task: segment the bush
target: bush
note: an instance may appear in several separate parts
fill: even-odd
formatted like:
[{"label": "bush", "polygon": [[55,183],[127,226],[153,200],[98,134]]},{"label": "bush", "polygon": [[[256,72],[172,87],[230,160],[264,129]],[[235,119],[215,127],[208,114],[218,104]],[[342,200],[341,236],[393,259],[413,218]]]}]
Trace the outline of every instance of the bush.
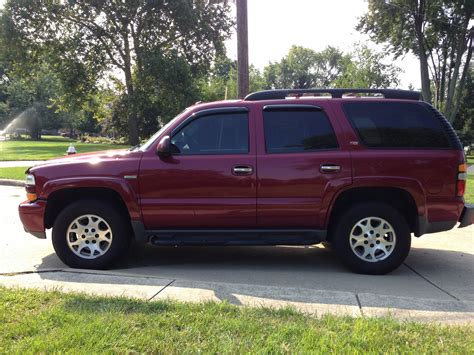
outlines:
[{"label": "bush", "polygon": [[112,138],[96,136],[98,137],[90,136],[83,136],[79,139],[82,143],[97,144],[126,144],[126,138],[110,139]]}]

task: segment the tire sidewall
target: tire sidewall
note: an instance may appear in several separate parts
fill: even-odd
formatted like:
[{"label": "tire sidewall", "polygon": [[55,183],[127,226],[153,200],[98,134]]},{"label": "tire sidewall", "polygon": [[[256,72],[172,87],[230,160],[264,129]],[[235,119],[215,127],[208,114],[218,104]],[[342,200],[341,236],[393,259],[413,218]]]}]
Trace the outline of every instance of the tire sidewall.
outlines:
[{"label": "tire sidewall", "polygon": [[[334,234],[334,247],[344,264],[354,271],[359,273],[370,274],[385,274],[394,270],[400,266],[408,255],[411,245],[411,232],[405,219],[397,210],[390,206],[382,203],[365,203],[354,206],[344,213],[336,221],[337,225]],[[355,224],[359,221],[368,217],[378,217],[384,219],[393,227],[396,237],[396,242],[394,250],[386,259],[375,262],[368,262],[361,259],[353,252],[350,243],[350,234]]]},{"label": "tire sidewall", "polygon": [[[52,238],[53,246],[58,257],[67,265],[74,268],[103,269],[110,267],[128,248],[130,240],[130,229],[123,215],[117,211],[112,205],[96,200],[80,200],[69,205],[60,213],[56,219],[53,227]],[[78,217],[87,214],[91,214],[96,215],[104,219],[108,224],[112,231],[112,242],[109,248],[105,254],[95,259],[84,259],[75,254],[69,247],[67,241],[67,231],[71,223]]]}]

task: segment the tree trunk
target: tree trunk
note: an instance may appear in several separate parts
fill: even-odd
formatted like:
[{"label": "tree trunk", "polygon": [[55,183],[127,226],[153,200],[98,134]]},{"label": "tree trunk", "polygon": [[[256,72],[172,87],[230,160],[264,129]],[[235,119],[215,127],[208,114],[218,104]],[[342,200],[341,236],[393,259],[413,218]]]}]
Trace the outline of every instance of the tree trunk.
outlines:
[{"label": "tree trunk", "polygon": [[134,146],[139,144],[138,124],[137,119],[136,107],[134,101],[134,92],[132,80],[131,69],[126,67],[125,73],[127,93],[127,98],[128,104],[127,104],[129,112],[128,113],[129,143],[130,145]]},{"label": "tree trunk", "polygon": [[420,63],[420,72],[421,78],[422,92],[423,100],[430,103],[432,102],[432,98],[429,73],[428,62],[427,57],[424,51],[424,47],[423,46],[423,51],[420,51],[419,57]]},{"label": "tree trunk", "polygon": [[454,118],[455,119],[460,107],[463,96],[463,91],[465,86],[467,74],[470,68],[470,64],[472,57],[473,45],[474,29],[468,44],[468,52],[465,65],[455,94],[453,106],[454,107],[451,112],[451,116],[447,118],[450,122],[454,122]]},{"label": "tree trunk", "polygon": [[[454,70],[452,75],[452,79],[450,83],[448,88],[448,92],[446,101],[445,114],[449,121],[453,122],[455,114],[454,112],[456,87],[457,87],[460,68],[462,64],[463,55],[466,50],[467,43],[464,36],[459,36],[458,42],[456,46],[456,52]],[[467,67],[470,62],[466,62]],[[460,87],[461,91],[464,88]]]},{"label": "tree trunk", "polygon": [[41,138],[41,121],[39,113],[37,108],[35,106],[33,109],[29,111],[28,123],[30,134],[30,138],[33,140],[40,140]]},{"label": "tree trunk", "polygon": [[432,102],[432,97],[431,93],[428,60],[427,49],[426,51],[425,40],[423,30],[423,24],[425,20],[425,13],[426,1],[424,0],[419,2],[417,9],[414,15],[415,27],[415,31],[417,40],[418,48],[418,55],[420,63],[420,74],[421,78],[422,92],[423,100],[430,103]]},{"label": "tree trunk", "polygon": [[124,42],[125,57],[124,60],[124,68],[125,80],[127,92],[127,103],[128,111],[129,144],[134,146],[139,144],[139,137],[137,117],[136,106],[134,100],[134,89],[132,76],[130,46],[128,36],[128,30],[123,34]]},{"label": "tree trunk", "polygon": [[446,77],[448,49],[448,44],[446,40],[444,44],[443,42],[443,52],[442,56],[443,60],[442,65],[440,71],[441,75],[440,92],[440,106],[443,110],[444,109],[444,105],[446,88]]},{"label": "tree trunk", "polygon": [[37,116],[37,114],[35,111],[35,116],[33,117],[32,122],[30,129],[30,136],[32,140],[40,140],[41,138],[41,127],[40,122]]}]

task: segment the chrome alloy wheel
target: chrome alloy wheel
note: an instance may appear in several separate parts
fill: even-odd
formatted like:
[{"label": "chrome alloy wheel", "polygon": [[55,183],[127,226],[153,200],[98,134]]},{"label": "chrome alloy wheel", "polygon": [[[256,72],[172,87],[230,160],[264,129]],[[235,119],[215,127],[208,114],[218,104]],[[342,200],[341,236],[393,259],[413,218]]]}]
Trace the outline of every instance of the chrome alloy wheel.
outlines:
[{"label": "chrome alloy wheel", "polygon": [[82,215],[74,220],[69,226],[67,230],[67,243],[72,252],[83,259],[95,259],[105,254],[111,246],[113,237],[112,230],[107,222],[101,217],[94,215]]},{"label": "chrome alloy wheel", "polygon": [[355,224],[350,233],[350,246],[355,255],[366,262],[376,262],[381,261],[389,257],[392,253],[396,244],[396,235],[392,226],[384,219],[377,217],[366,217]]}]

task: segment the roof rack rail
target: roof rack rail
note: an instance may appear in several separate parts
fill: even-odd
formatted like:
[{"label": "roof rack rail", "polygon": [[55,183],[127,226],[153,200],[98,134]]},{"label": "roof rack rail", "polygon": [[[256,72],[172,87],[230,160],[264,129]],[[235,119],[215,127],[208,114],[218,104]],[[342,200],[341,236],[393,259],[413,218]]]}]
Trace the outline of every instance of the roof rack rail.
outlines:
[{"label": "roof rack rail", "polygon": [[420,92],[407,90],[385,89],[358,89],[289,89],[269,90],[252,93],[245,97],[243,101],[252,101],[273,100],[284,99],[290,96],[300,97],[306,94],[330,94],[334,98],[341,98],[345,94],[368,93],[384,95],[384,98],[391,99],[420,100],[421,96]]}]

